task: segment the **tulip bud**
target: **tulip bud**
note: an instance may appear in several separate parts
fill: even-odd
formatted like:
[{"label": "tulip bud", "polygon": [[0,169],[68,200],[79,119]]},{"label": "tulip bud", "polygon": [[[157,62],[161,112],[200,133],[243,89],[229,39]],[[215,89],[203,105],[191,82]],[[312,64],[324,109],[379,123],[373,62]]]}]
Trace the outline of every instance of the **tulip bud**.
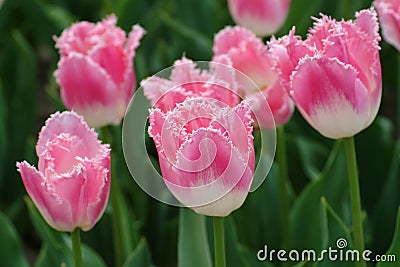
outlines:
[{"label": "tulip bud", "polygon": [[56,46],[60,51],[60,59],[55,75],[57,81],[61,89],[61,96],[65,106],[83,116],[92,127],[99,127],[111,124],[119,124],[124,115],[126,108],[134,92],[136,80],[133,65],[135,50],[139,45],[139,41],[146,32],[138,25],[133,26],[128,38],[123,30],[116,26],[116,17],[112,15],[98,23],[80,22],[73,25],[62,33],[60,37],[56,38]]},{"label": "tulip bud", "polygon": [[279,40],[271,41],[270,48],[279,58],[279,66],[283,83],[287,88],[296,106],[305,119],[317,130],[323,135],[329,138],[336,139],[353,136],[370,125],[376,116],[380,104],[382,87],[381,66],[379,56],[379,40],[378,25],[376,13],[372,8],[356,13],[356,21],[337,21],[326,16],[317,19],[306,40],[302,41],[300,37],[294,35],[294,30],[288,35]]},{"label": "tulip bud", "polygon": [[174,109],[167,112],[156,109],[151,110],[149,118],[150,123],[149,132],[155,143],[158,153],[160,166],[164,181],[171,192],[182,204],[193,209],[198,213],[210,216],[226,216],[242,205],[249,191],[254,172],[255,158],[253,144],[250,107],[244,102],[233,108],[215,99],[205,97],[187,98],[183,103],[178,103]]},{"label": "tulip bud", "polygon": [[290,5],[290,0],[228,0],[228,5],[231,15],[236,23],[249,29],[259,36],[265,36],[273,34],[278,31],[285,21],[287,17]]},{"label": "tulip bud", "polygon": [[16,164],[20,173],[27,192],[48,224],[57,230],[72,232],[76,227],[86,231],[90,230],[100,218],[103,213],[107,203],[110,189],[110,150],[109,145],[104,145],[98,140],[96,132],[88,127],[82,117],[73,112],[57,112],[50,117],[40,132],[36,150],[39,160],[37,169],[25,161]]}]

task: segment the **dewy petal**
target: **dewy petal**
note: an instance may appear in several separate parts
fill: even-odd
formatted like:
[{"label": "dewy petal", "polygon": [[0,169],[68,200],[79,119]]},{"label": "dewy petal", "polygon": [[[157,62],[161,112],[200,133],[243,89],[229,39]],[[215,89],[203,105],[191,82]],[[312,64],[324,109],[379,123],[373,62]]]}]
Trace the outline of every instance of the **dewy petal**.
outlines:
[{"label": "dewy petal", "polygon": [[67,202],[59,196],[55,189],[41,173],[24,161],[21,163],[17,163],[18,170],[21,174],[23,182],[28,194],[31,198],[48,224],[57,230],[62,231],[72,231],[76,228],[73,222],[73,216],[71,208]]},{"label": "dewy petal", "polygon": [[343,64],[336,59],[306,57],[302,61],[293,75],[292,80],[292,90],[291,95],[303,117],[324,136],[335,139],[352,136],[365,128],[369,115],[369,97],[367,88],[357,78],[357,72],[352,66]]}]

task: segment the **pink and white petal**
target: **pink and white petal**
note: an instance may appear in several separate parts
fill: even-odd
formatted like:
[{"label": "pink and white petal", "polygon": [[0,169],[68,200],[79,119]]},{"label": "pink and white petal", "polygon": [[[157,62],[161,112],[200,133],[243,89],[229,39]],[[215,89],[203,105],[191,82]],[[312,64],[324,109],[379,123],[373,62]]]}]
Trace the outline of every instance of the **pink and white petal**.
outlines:
[{"label": "pink and white petal", "polygon": [[[256,36],[249,30],[243,27],[237,26],[233,27],[227,26],[217,34],[214,38],[213,51],[215,55],[227,54],[233,49],[240,49],[244,43],[248,42],[252,42],[258,40]],[[262,41],[261,44],[262,46]]]},{"label": "pink and white petal", "polygon": [[83,231],[87,231],[91,229],[100,218],[103,213],[107,203],[109,195],[110,189],[110,166],[101,167],[97,167],[94,163],[86,161],[85,163],[85,183],[82,189],[81,204],[82,212],[77,216],[79,216],[77,224]]},{"label": "pink and white petal", "polygon": [[120,98],[114,97],[113,103],[109,105],[105,105],[101,103],[96,102],[91,104],[84,107],[76,107],[75,110],[77,113],[84,117],[88,124],[92,127],[101,127],[109,124],[113,124],[118,125],[124,116],[126,109],[126,104],[124,100]]},{"label": "pink and white petal", "polygon": [[[237,190],[248,190],[245,183],[241,184],[240,180],[248,167],[237,150],[231,144],[228,139],[221,134],[218,130],[206,129],[200,129],[193,133],[192,140],[183,144],[178,154],[178,159],[172,173],[166,173],[164,169],[162,171],[166,184],[173,194],[185,205],[190,207],[201,206],[215,201],[228,193],[237,186]],[[193,154],[205,158],[204,164],[210,163],[208,161],[212,160],[211,164],[206,168],[199,170],[197,168],[188,171],[192,165],[187,163],[193,159]],[[213,158],[204,151],[210,148],[209,142],[214,142],[215,154]],[[203,153],[199,152],[200,143],[205,139],[209,139],[201,149]]]},{"label": "pink and white petal", "polygon": [[96,23],[91,33],[90,38],[94,39],[97,44],[101,45],[104,43],[110,44],[116,46],[122,47],[126,41],[126,37],[125,33],[121,28],[117,27],[117,18],[113,13],[104,19],[100,22]]},{"label": "pink and white petal", "polygon": [[66,106],[70,109],[81,109],[87,106],[100,103],[106,106],[112,106],[116,104],[116,95],[118,91],[117,87],[108,73],[95,62],[89,58],[81,55],[82,54],[73,54],[66,58],[62,59],[59,63],[58,69],[55,74],[57,81],[60,85],[61,89],[61,96]]},{"label": "pink and white petal", "polygon": [[70,136],[77,136],[81,138],[87,149],[88,156],[93,156],[97,152],[99,148],[101,143],[98,139],[98,135],[93,129],[89,128],[87,124],[82,117],[77,114],[73,111],[67,111],[62,113],[58,112],[52,115],[46,122],[39,134],[38,142],[36,148],[37,153],[39,157],[48,149],[46,144],[53,142],[58,135],[63,134],[70,134]]},{"label": "pink and white petal", "polygon": [[94,24],[89,22],[84,21],[82,22],[76,23],[72,25],[68,28],[63,31],[60,37],[52,37],[56,42],[56,48],[58,48],[62,57],[66,57],[73,52],[78,53],[85,54],[93,48],[96,44],[96,40],[90,39],[89,37],[95,26]]},{"label": "pink and white petal", "polygon": [[311,51],[311,48],[305,42],[301,40],[301,37],[295,35],[295,28],[293,28],[287,36],[277,39],[273,39],[267,43],[268,47],[268,53],[271,58],[273,62],[273,68],[278,74],[281,83],[288,92],[290,89],[290,77],[292,73],[295,69],[298,64],[299,60],[306,55],[312,55],[315,53]]},{"label": "pink and white petal", "polygon": [[128,66],[125,57],[124,52],[122,47],[112,45],[104,44],[93,49],[89,55],[89,57],[108,73],[116,85],[120,85],[124,82],[125,76],[124,78],[125,71]]},{"label": "pink and white petal", "polygon": [[369,117],[368,90],[357,77],[357,72],[352,66],[343,64],[335,58],[315,58],[305,57],[301,62],[292,77],[292,87],[291,96],[299,110],[308,122],[322,134],[327,137],[335,139],[352,136],[365,128],[365,123]]},{"label": "pink and white petal", "polygon": [[183,57],[183,58],[174,62],[174,66],[171,73],[170,79],[174,84],[175,85],[182,86],[185,84],[189,84],[195,82],[204,82],[210,79],[211,75],[207,72],[200,69],[196,68],[196,63],[191,60],[186,58],[187,57]]},{"label": "pink and white petal", "polygon": [[382,39],[381,38],[379,34],[379,25],[376,11],[372,8],[369,9],[365,9],[360,11],[356,13],[356,17],[355,24],[360,30],[368,34],[369,38],[378,46],[378,42]]},{"label": "pink and white petal", "polygon": [[283,23],[286,19],[288,13],[290,2],[289,0],[278,0],[270,1],[260,0],[256,1],[240,0],[228,0],[229,8],[233,18],[239,24],[251,30],[255,33],[260,36],[264,36],[273,34],[281,27]]},{"label": "pink and white petal", "polygon": [[28,194],[31,198],[47,223],[55,229],[61,231],[72,231],[75,229],[75,225],[73,224],[72,211],[67,201],[61,197],[51,183],[44,177],[42,173],[36,170],[36,169],[25,161],[21,163],[17,163],[18,171],[20,172],[23,182]]},{"label": "pink and white petal", "polygon": [[[215,216],[224,217],[229,215],[233,211],[241,207],[245,200],[248,194],[250,187],[252,181],[253,173],[250,168],[246,168],[246,170],[238,185],[228,193],[224,195],[223,194],[227,189],[215,187],[211,187],[207,190],[217,191],[215,190],[222,190],[218,193],[214,193],[214,195],[222,195],[224,196],[215,201],[202,206],[192,207],[197,213],[209,216]],[[237,189],[241,187],[241,190]]]},{"label": "pink and white petal", "polygon": [[294,105],[285,89],[281,87],[278,81],[272,87],[268,89],[263,91],[268,103],[274,118],[275,126],[277,127],[286,123],[291,117],[293,113],[294,109]]}]

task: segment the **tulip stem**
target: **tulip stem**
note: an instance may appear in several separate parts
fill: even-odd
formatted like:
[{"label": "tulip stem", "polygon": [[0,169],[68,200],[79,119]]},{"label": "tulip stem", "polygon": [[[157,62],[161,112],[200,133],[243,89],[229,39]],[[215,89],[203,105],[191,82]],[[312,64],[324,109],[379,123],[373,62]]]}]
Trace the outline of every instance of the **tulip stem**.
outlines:
[{"label": "tulip stem", "polygon": [[[115,266],[121,266],[131,250],[130,234],[127,228],[127,225],[124,224],[122,216],[123,216],[122,207],[123,203],[122,194],[118,181],[118,180],[115,176],[114,160],[112,158],[111,165],[111,180],[110,199],[112,210],[111,218],[112,222],[113,234],[113,238],[115,258]],[[103,142],[111,144],[111,140],[108,129],[105,127],[100,128],[102,132]]]},{"label": "tulip stem", "polygon": [[342,16],[346,19],[350,19],[352,16],[352,0],[344,0],[344,13],[343,11],[344,16]]},{"label": "tulip stem", "polygon": [[81,243],[80,232],[79,228],[76,228],[71,234],[72,243],[73,257],[73,261],[74,267],[81,267],[83,266],[82,262],[82,258]]},{"label": "tulip stem", "polygon": [[214,235],[214,241],[215,261],[215,267],[225,267],[226,265],[225,255],[224,224],[224,218],[222,217],[213,217]]},{"label": "tulip stem", "polygon": [[279,126],[281,127],[277,127],[277,156],[279,176],[279,194],[280,216],[281,233],[282,243],[282,248],[288,249],[290,244],[290,237],[289,214],[289,206],[287,185],[288,177],[288,171],[286,153],[286,143],[285,132],[283,126]]},{"label": "tulip stem", "polygon": [[[351,137],[343,139],[345,144],[347,161],[349,181],[350,191],[351,207],[352,211],[353,231],[353,236],[355,249],[362,253],[364,250],[364,244],[363,227],[362,220],[361,205],[359,183],[356,155],[354,140],[354,137]],[[365,267],[366,263],[362,260],[356,263],[358,267]]]},{"label": "tulip stem", "polygon": [[[400,138],[400,78],[398,78],[397,98],[397,138]],[[398,53],[398,73],[400,70],[400,53]]]}]

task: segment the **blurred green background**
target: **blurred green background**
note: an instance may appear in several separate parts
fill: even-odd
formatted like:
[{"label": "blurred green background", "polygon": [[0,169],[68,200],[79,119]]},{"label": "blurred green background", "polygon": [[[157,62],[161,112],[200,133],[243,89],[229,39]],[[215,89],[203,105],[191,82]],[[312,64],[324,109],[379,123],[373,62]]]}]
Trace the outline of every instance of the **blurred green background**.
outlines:
[{"label": "blurred green background", "polygon": [[[35,146],[38,132],[50,114],[65,108],[60,100],[58,87],[53,76],[59,56],[54,46],[53,36],[59,36],[63,29],[78,21],[85,20],[95,22],[114,12],[118,17],[118,25],[127,31],[137,22],[148,31],[142,40],[135,59],[137,82],[167,67],[184,55],[193,60],[211,60],[213,35],[227,25],[234,25],[228,11],[226,0],[85,0],[79,1],[57,0],[5,0],[0,9],[0,266],[60,266],[60,258],[71,267],[67,250],[71,248],[66,234],[57,233],[46,226],[28,199],[15,163],[25,159],[31,163],[36,163]],[[351,219],[346,164],[343,145],[324,138],[311,128],[297,112],[286,126],[289,173],[292,189],[288,194],[291,200],[290,216],[293,248],[311,248],[319,250],[335,245],[340,236],[351,242]],[[383,97],[379,116],[371,126],[356,137],[362,201],[365,217],[366,247],[378,255],[388,250],[395,234],[397,210],[400,204],[400,134],[399,130],[396,95],[399,89],[399,54],[394,48],[382,41],[381,57],[383,74]],[[190,236],[199,229],[212,233],[210,220],[158,202],[141,191],[129,175],[120,146],[115,146],[113,159],[127,205],[126,219],[132,234],[131,244],[133,251],[125,266],[207,266],[212,256],[203,251],[205,245],[212,249],[212,237],[192,240]],[[279,266],[279,262],[269,263],[257,261],[256,252],[266,244],[271,248],[279,249],[281,244],[278,203],[277,169],[274,165],[267,179],[257,191],[249,195],[244,205],[227,219],[227,263],[228,267],[243,266]],[[298,34],[304,35],[313,22],[310,16],[318,17],[319,13],[328,14],[335,18],[352,17],[355,11],[371,6],[371,1],[365,0],[293,0],[287,22],[275,36],[284,36],[294,24]],[[83,234],[83,242],[88,245],[85,254],[87,266],[114,266],[114,256],[110,223],[110,208],[92,231]],[[121,126],[110,127],[114,137],[113,144],[120,144]],[[322,262],[319,266],[353,266],[349,263]],[[400,262],[400,247],[393,247]],[[313,263],[300,266],[317,266]],[[387,264],[382,266],[400,266]]]}]

